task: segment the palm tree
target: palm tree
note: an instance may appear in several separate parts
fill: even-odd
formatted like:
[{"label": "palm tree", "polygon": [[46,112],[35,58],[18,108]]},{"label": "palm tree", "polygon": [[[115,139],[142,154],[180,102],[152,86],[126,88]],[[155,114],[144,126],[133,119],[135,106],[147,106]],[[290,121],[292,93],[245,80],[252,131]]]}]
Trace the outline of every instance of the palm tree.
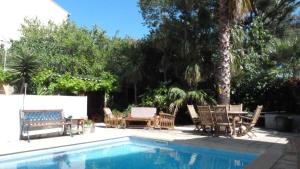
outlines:
[{"label": "palm tree", "polygon": [[232,24],[237,23],[235,22],[244,17],[246,13],[250,11],[251,7],[251,0],[219,0],[219,54],[219,58],[216,69],[216,76],[215,74],[217,84],[218,98],[218,104],[230,104],[230,90],[231,74],[230,70],[231,62],[231,58],[229,48],[230,50],[230,28]]},{"label": "palm tree", "polygon": [[184,91],[184,90],[177,87],[171,87],[168,92],[168,96],[167,96],[170,103],[169,107],[169,111],[173,113],[174,114],[176,114],[179,110],[181,108],[185,105],[190,104],[194,104],[198,105],[205,104],[215,104],[215,100],[205,92],[202,90],[198,90]]},{"label": "palm tree", "polygon": [[36,56],[35,57],[32,53],[27,50],[22,50],[21,54],[17,55],[14,56],[8,66],[10,72],[14,75],[15,79],[15,81],[14,82],[18,84],[21,83],[21,85],[19,89],[20,93],[22,93],[26,82],[29,82],[31,77],[35,72],[38,69],[39,63]]},{"label": "palm tree", "polygon": [[193,64],[195,65],[188,65],[185,72],[185,79],[188,84],[190,88],[194,89],[197,88],[198,83],[201,81],[201,75],[200,68],[198,64]]}]

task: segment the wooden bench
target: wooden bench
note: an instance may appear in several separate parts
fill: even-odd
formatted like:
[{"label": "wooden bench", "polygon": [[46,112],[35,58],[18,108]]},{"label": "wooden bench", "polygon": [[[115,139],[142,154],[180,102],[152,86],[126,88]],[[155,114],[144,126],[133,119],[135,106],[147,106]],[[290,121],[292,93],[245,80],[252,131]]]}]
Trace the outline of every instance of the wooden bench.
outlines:
[{"label": "wooden bench", "polygon": [[30,137],[29,132],[31,127],[46,127],[50,126],[57,127],[62,127],[62,129],[64,129],[65,121],[64,115],[62,109],[54,109],[52,110],[21,110],[21,120],[22,126],[21,135],[23,135],[24,131],[27,135],[27,139],[29,143],[30,141]]},{"label": "wooden bench", "polygon": [[155,118],[156,112],[157,111],[155,107],[132,107],[131,112],[129,115],[129,117],[125,118],[125,128],[135,128],[152,127],[153,122]]}]

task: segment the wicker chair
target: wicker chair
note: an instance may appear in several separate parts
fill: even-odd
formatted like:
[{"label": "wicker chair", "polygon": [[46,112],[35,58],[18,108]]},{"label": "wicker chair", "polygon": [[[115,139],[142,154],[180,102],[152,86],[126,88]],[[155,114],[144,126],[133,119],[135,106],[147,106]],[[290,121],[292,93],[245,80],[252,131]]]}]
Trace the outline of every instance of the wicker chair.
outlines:
[{"label": "wicker chair", "polygon": [[210,108],[210,106],[197,106],[197,108],[200,119],[201,123],[200,121],[201,128],[202,128],[204,132],[206,132],[206,128],[209,127],[213,132],[214,124],[214,123],[212,115]]},{"label": "wicker chair", "polygon": [[246,134],[250,137],[252,137],[248,134],[251,133],[255,136],[257,136],[253,133],[253,129],[256,124],[256,123],[258,120],[262,110],[263,106],[262,105],[258,105],[260,106],[257,106],[256,110],[253,116],[254,117],[251,117],[241,116],[242,120],[240,127],[240,134],[242,135]]},{"label": "wicker chair", "polygon": [[104,118],[104,122],[107,128],[108,127],[121,127],[123,122],[123,118],[121,117],[114,116],[111,110],[112,109],[105,107],[107,108],[103,108],[105,117]]},{"label": "wicker chair", "polygon": [[223,128],[224,128],[225,135],[226,134],[232,135],[232,124],[229,119],[227,109],[228,108],[224,105],[214,106],[214,114],[213,112],[215,123],[215,128],[217,133],[220,133],[222,127]]},{"label": "wicker chair", "polygon": [[195,126],[195,129],[193,130],[199,130],[200,132],[200,128],[199,125],[201,125],[201,121],[198,114],[197,113],[193,105],[187,105],[188,111],[190,115]]}]

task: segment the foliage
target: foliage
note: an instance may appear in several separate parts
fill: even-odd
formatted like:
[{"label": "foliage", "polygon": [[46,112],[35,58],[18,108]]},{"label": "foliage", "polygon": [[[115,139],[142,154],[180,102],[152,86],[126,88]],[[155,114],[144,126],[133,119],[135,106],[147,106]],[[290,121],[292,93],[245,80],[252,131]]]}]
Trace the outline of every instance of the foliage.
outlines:
[{"label": "foliage", "polygon": [[188,104],[202,105],[205,104],[216,104],[216,102],[213,97],[209,96],[207,93],[202,90],[199,90],[185,91],[177,87],[173,87],[169,89],[168,97],[170,101],[169,110],[175,114],[177,113],[179,109]]},{"label": "foliage", "polygon": [[[265,110],[290,110],[293,106],[284,102],[288,98],[292,98],[292,96],[288,96],[290,92],[287,86],[287,80],[295,75],[297,64],[299,65],[299,58],[297,53],[299,46],[297,41],[292,42],[275,38],[265,27],[261,18],[256,18],[252,23],[249,28],[245,30],[241,27],[236,27],[231,31],[233,42],[232,53],[235,59],[236,65],[232,82],[232,103],[243,103],[249,110],[253,110],[258,104],[264,104]],[[283,106],[278,106],[279,102]]]},{"label": "foliage", "polygon": [[110,92],[115,89],[116,84],[116,80],[115,77],[108,73],[103,73],[101,77],[101,79],[87,79],[73,76],[69,73],[66,73],[62,75],[56,74],[51,70],[43,70],[45,71],[41,71],[34,77],[33,78],[33,82],[35,85],[37,90],[36,93],[39,94],[54,94],[58,93],[63,94],[71,94],[76,95],[87,92],[88,91],[94,91],[103,90],[109,93]]},{"label": "foliage", "polygon": [[196,88],[201,79],[200,66],[199,68],[198,64],[193,64],[195,65],[190,65],[186,68],[185,75],[185,79],[187,82],[189,86],[190,87],[194,88],[195,86]]},{"label": "foliage", "polygon": [[85,120],[84,123],[84,127],[93,127],[91,126],[95,123],[93,121],[88,119],[89,120]]},{"label": "foliage", "polygon": [[[116,89],[118,85],[116,76],[104,70],[111,63],[106,62],[107,57],[112,56],[114,49],[114,39],[109,39],[101,29],[95,26],[93,29],[89,30],[84,27],[79,27],[70,21],[57,25],[50,23],[47,25],[43,25],[37,20],[25,20],[22,30],[23,37],[17,41],[13,41],[9,53],[14,56],[31,57],[26,59],[27,62],[32,61],[35,59],[40,61],[37,72],[40,72],[33,78],[34,82],[34,85],[30,85],[31,90],[38,94],[52,94],[56,93],[73,94],[77,94],[81,92],[103,90],[107,92],[110,92]],[[26,75],[26,81],[30,81],[32,75]],[[15,59],[8,62],[14,62]],[[33,66],[37,64],[29,64]],[[89,80],[82,80],[84,79],[91,79]],[[24,53],[30,53],[25,55]]]},{"label": "foliage", "polygon": [[176,87],[172,87],[168,88],[164,85],[162,84],[161,86],[155,89],[151,92],[146,93],[143,98],[142,101],[141,105],[146,106],[151,106],[158,107],[159,111],[169,112],[172,114],[176,114],[180,108],[181,108],[188,103],[201,105],[202,104],[215,104],[215,100],[211,97],[207,95],[207,93],[202,90],[200,90],[184,91],[183,89]]},{"label": "foliage", "polygon": [[38,68],[39,64],[39,62],[37,56],[32,53],[32,51],[26,48],[20,48],[16,54],[13,53],[13,57],[12,58],[8,65],[9,70],[14,78],[13,84],[17,84],[18,91],[21,92],[23,91],[25,83],[29,83],[30,85],[31,79],[31,78],[36,72]]},{"label": "foliage", "polygon": [[149,89],[148,92],[144,93],[144,94],[142,97],[141,105],[144,106],[151,106],[156,107],[161,111],[167,112],[168,108],[168,89],[165,85],[161,84],[158,88],[154,89]]},{"label": "foliage", "polygon": [[293,13],[298,9],[300,5],[300,1],[296,0],[252,0],[253,11],[251,12],[249,21],[250,21],[258,16],[262,17],[262,21],[264,26],[274,35],[277,37],[281,37],[292,29],[292,22],[294,15]]},{"label": "foliage", "polygon": [[280,67],[279,71],[278,69],[278,74],[280,74],[284,77],[292,77],[296,78],[297,76],[300,77],[300,39],[299,39],[295,41],[284,40],[278,41],[276,44],[276,52],[275,50],[272,54],[272,58],[276,63],[277,67]]},{"label": "foliage", "polygon": [[11,80],[12,82],[12,77],[10,73],[6,71],[4,71],[1,67],[0,69],[0,84],[10,84]]}]

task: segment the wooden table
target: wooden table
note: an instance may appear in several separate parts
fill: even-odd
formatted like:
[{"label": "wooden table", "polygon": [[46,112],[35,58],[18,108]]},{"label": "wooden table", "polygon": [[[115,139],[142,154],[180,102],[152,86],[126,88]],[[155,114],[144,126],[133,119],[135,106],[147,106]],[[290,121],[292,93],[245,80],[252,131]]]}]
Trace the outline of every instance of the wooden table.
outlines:
[{"label": "wooden table", "polygon": [[71,132],[69,133],[71,137],[73,136],[72,133],[72,127],[75,126],[77,127],[77,133],[80,134],[80,128],[79,130],[80,126],[82,128],[81,132],[83,135],[84,129],[84,119],[67,119],[65,125],[66,129],[65,127],[66,131],[65,129],[66,134],[67,132]]},{"label": "wooden table", "polygon": [[236,130],[235,132],[236,125],[236,121],[237,123],[240,119],[238,118],[242,115],[244,115],[248,113],[249,112],[241,111],[228,111],[228,115],[231,116],[232,116],[233,129],[233,133],[231,134],[236,135]]}]

